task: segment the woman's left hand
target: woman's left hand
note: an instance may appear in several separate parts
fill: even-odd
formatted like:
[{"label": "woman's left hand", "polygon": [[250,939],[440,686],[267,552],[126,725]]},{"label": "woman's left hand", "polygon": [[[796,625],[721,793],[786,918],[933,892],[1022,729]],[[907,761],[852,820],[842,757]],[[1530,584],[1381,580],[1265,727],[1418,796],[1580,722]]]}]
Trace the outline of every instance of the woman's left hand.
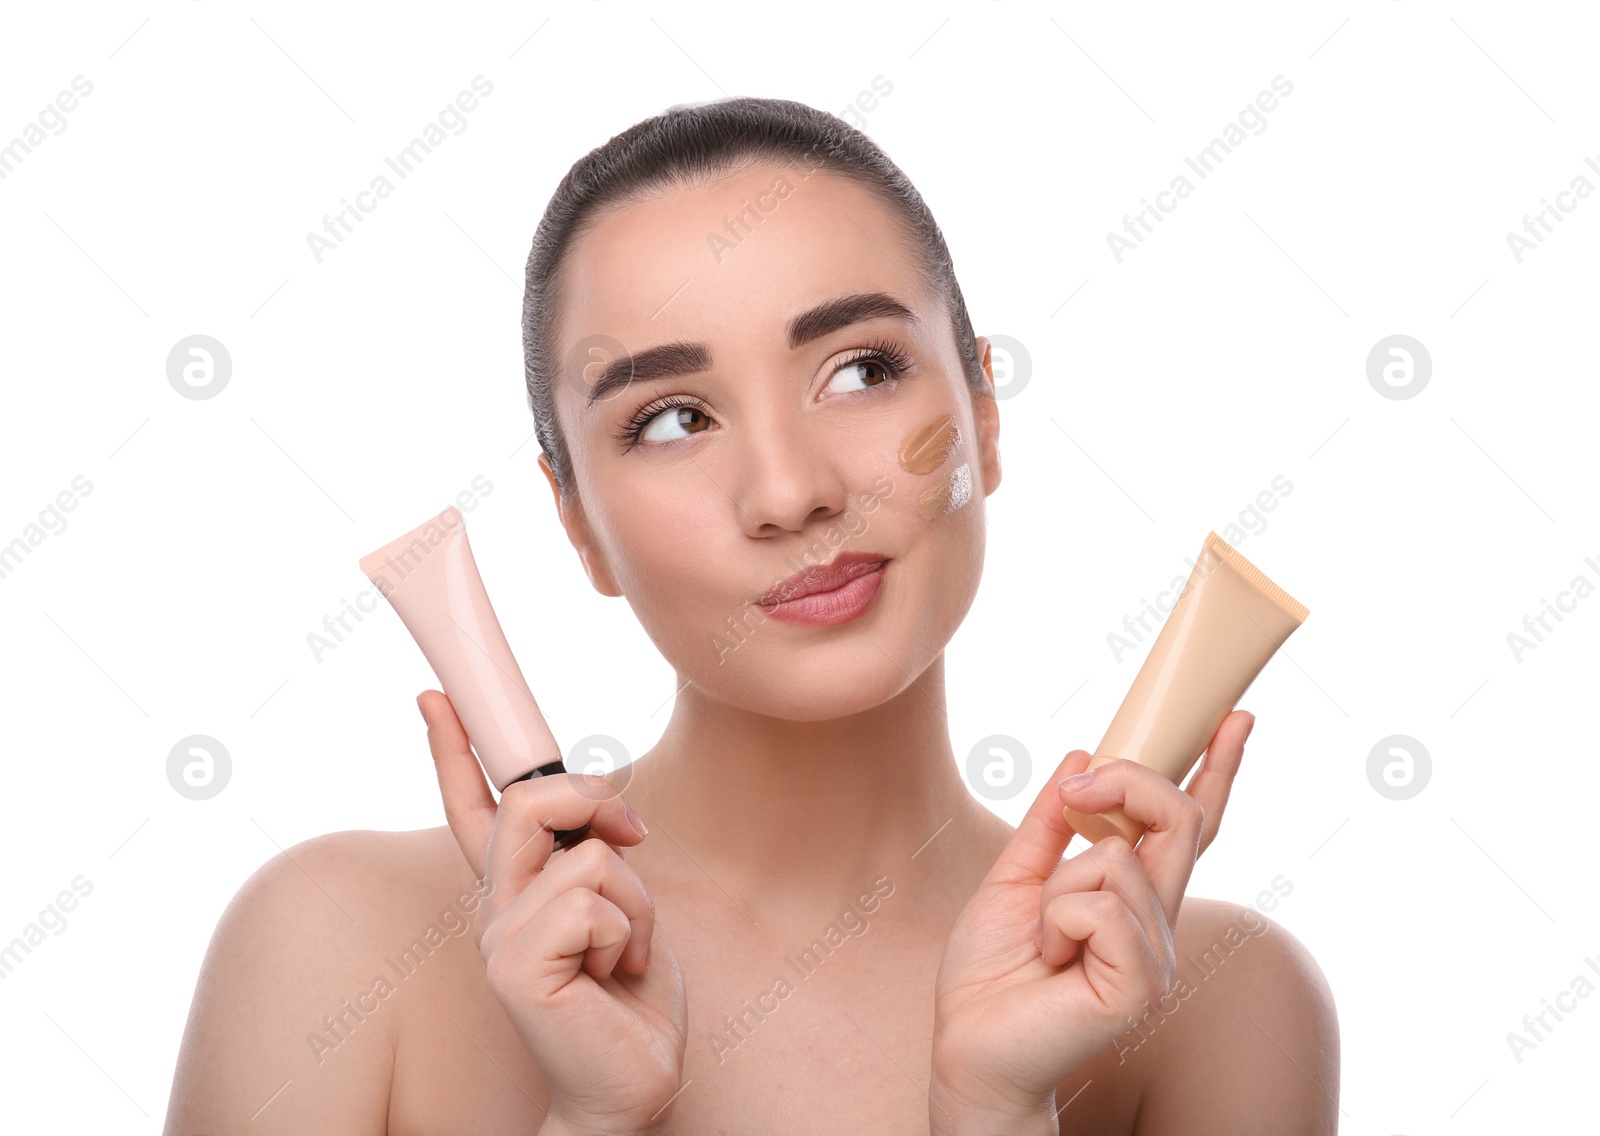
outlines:
[{"label": "woman's left hand", "polygon": [[[1113,1042],[1146,1007],[1167,993],[1176,971],[1173,931],[1195,860],[1215,837],[1255,717],[1236,710],[1223,721],[1187,791],[1155,771],[1122,759],[1100,765],[1088,781],[1062,789],[1062,778],[1085,770],[1091,755],[1078,749],[1063,759],[951,930],[936,980],[930,1120],[937,1134],[959,1116],[964,1123],[1005,1123],[1054,1132],[1054,1090],[1066,1076]],[[1135,850],[1122,837],[1108,837],[1064,863],[1060,858],[1075,831],[1062,814],[1063,805],[1094,814],[1120,803],[1127,816],[1149,827]]]}]

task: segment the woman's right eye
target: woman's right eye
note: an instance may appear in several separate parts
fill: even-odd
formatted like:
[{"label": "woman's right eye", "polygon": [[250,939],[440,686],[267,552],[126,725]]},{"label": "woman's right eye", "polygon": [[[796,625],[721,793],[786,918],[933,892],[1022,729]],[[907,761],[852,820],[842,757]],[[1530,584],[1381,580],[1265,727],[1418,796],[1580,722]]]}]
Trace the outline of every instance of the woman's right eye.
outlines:
[{"label": "woman's right eye", "polygon": [[676,405],[653,411],[638,429],[635,441],[656,444],[680,440],[695,433],[704,432],[710,421],[709,416],[696,405]]}]

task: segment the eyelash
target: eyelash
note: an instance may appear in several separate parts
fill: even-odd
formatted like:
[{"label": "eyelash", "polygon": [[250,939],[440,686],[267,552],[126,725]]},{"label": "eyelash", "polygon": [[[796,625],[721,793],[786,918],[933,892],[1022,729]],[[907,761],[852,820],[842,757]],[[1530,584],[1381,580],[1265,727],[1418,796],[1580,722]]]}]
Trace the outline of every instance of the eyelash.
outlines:
[{"label": "eyelash", "polygon": [[[889,340],[878,340],[858,349],[835,367],[834,375],[847,366],[865,362],[877,362],[887,374],[886,381],[866,390],[851,393],[866,393],[905,377],[912,364],[909,352]],[[656,418],[667,411],[689,406],[705,413],[705,407],[699,400],[690,396],[673,395],[647,404],[635,412],[623,430],[613,436],[625,445],[624,453],[640,443],[640,437],[644,429]],[[689,439],[675,439],[666,442],[652,444],[664,446]]]}]

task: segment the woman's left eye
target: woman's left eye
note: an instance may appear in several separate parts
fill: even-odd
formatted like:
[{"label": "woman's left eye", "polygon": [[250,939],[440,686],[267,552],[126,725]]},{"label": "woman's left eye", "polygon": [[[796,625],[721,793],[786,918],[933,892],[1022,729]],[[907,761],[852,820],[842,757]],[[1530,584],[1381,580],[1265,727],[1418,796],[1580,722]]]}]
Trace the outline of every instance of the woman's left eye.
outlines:
[{"label": "woman's left eye", "polygon": [[[864,359],[850,362],[840,367],[829,381],[828,389],[838,391],[858,390],[882,384],[894,376],[885,365],[875,359]],[[838,385],[841,376],[859,380],[859,385],[846,385],[842,387]]]},{"label": "woman's left eye", "polygon": [[[900,378],[909,367],[909,357],[897,348],[871,349],[839,365],[828,381],[827,389],[840,393],[848,393],[884,385],[889,380]],[[846,381],[840,386],[841,378]]]}]

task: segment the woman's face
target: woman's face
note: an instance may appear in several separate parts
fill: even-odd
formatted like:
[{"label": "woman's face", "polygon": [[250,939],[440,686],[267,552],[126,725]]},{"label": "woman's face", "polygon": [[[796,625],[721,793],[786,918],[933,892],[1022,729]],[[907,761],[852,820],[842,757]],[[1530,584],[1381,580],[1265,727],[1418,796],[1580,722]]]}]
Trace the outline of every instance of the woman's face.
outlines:
[{"label": "woman's face", "polygon": [[[710,696],[767,715],[804,720],[840,717],[878,705],[902,691],[935,660],[969,609],[980,577],[985,542],[984,503],[1000,478],[994,398],[974,394],[966,383],[941,296],[920,289],[913,250],[897,233],[883,204],[852,181],[827,173],[760,164],[695,189],[677,190],[613,213],[574,245],[560,302],[555,407],[572,456],[574,496],[562,504],[562,522],[601,593],[624,596],[667,661]],[[864,552],[886,562],[838,595],[876,594],[867,609],[838,623],[801,623],[778,615],[818,605],[816,600],[773,608],[757,602],[806,568]],[[878,300],[838,316],[853,297]],[[987,343],[979,338],[976,353],[988,372]],[[608,373],[628,380],[607,387]]]}]

